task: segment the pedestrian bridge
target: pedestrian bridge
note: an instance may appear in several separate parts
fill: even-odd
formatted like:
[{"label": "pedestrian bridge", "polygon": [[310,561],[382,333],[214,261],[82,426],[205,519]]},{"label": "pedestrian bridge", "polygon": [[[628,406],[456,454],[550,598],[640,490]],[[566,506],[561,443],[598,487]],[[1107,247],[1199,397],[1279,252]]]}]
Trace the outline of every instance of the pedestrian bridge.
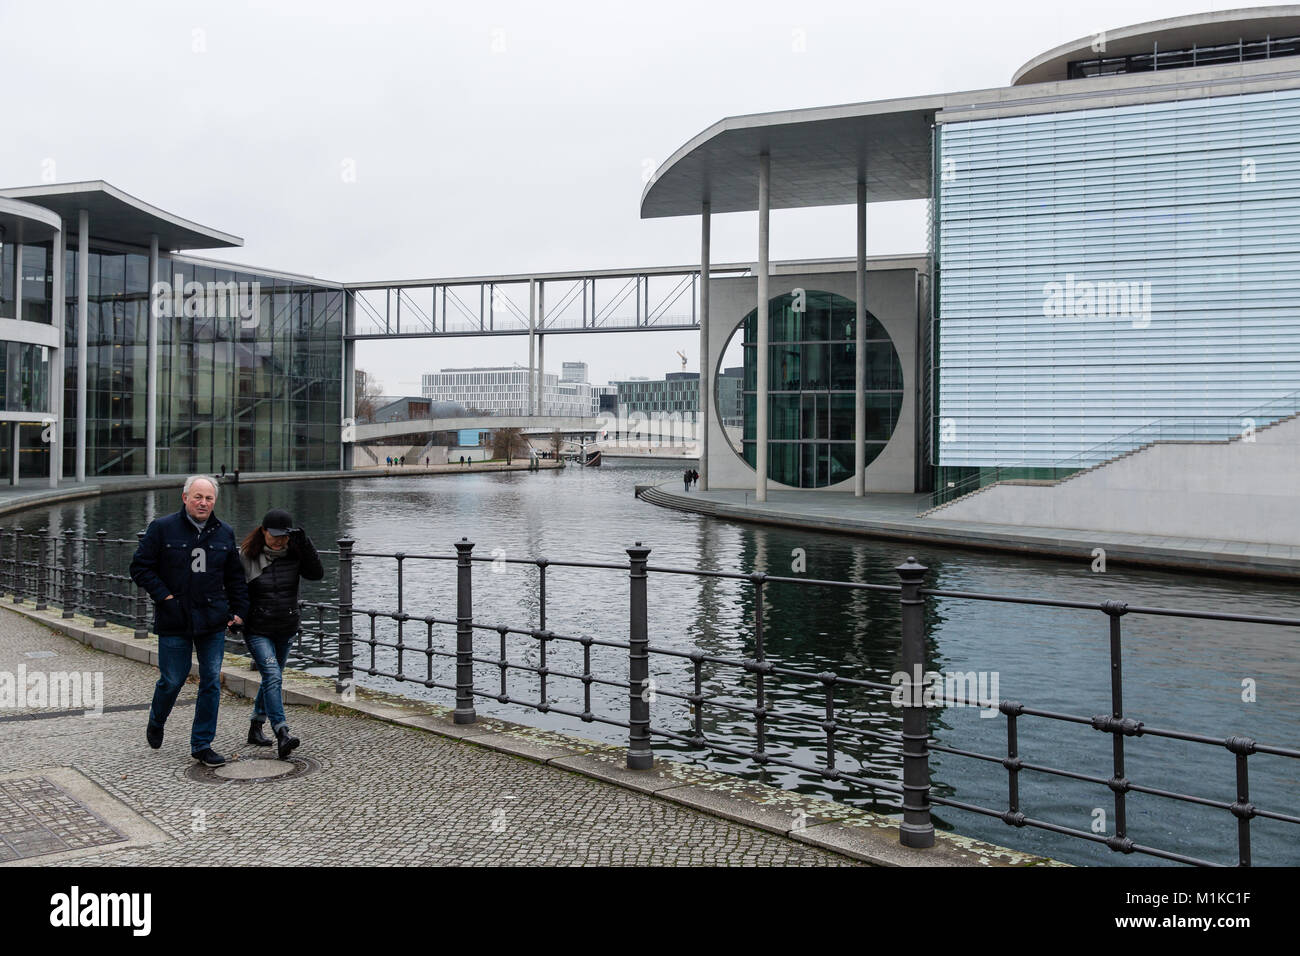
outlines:
[{"label": "pedestrian bridge", "polygon": [[427,436],[434,431],[491,430],[506,428],[519,428],[526,434],[549,434],[557,430],[565,434],[588,433],[595,437],[616,437],[620,428],[646,439],[693,439],[694,423],[684,423],[670,419],[659,421],[646,416],[631,415],[621,420],[612,414],[592,417],[535,415],[501,416],[484,415],[418,419],[358,425],[343,429],[343,441],[361,444]]}]

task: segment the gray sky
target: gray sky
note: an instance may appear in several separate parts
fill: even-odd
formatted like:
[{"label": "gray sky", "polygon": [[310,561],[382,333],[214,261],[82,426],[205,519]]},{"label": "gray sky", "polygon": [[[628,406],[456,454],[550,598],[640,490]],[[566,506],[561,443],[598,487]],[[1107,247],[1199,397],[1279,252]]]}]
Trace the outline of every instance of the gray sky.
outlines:
[{"label": "gray sky", "polygon": [[[1172,0],[1088,2],[834,2],[830,0],[715,2],[410,3],[395,0],[284,2],[81,2],[0,1],[0,75],[8,92],[0,151],[0,186],[102,179],[173,213],[243,237],[246,246],[213,257],[347,281],[681,264],[699,258],[699,218],[639,220],[643,172],[724,116],[1006,85],[1024,61],[1065,41],[1136,22],[1236,6]],[[681,333],[547,337],[547,370],[558,371],[561,360],[588,361],[594,382],[679,369],[678,348],[698,367],[698,335]],[[358,360],[392,392],[418,393],[419,373],[444,367],[526,362],[527,337],[359,345]],[[771,249],[774,259],[853,255],[853,208],[774,211]],[[924,252],[923,203],[873,204],[869,216],[869,254]],[[714,216],[713,247],[717,262],[754,259],[756,220],[753,213]]]}]

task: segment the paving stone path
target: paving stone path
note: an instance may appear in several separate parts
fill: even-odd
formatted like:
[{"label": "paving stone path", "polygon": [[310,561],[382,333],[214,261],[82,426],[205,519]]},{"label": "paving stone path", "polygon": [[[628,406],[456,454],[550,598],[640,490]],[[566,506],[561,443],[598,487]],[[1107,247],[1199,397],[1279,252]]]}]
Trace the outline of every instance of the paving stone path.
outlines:
[{"label": "paving stone path", "polygon": [[[223,779],[191,762],[188,743],[196,685],[185,686],[158,752],[147,747],[143,729],[157,669],[83,645],[15,613],[0,609],[0,674],[65,671],[102,673],[104,713],[93,717],[55,707],[0,707],[0,781],[0,800],[17,793],[0,811],[0,861],[36,864],[68,858],[48,854],[77,845],[76,865],[582,865],[856,865],[851,859],[550,766],[368,718],[327,714],[301,706],[287,708],[291,727],[304,741],[291,774],[266,780],[278,768],[265,750],[244,744],[252,702],[223,693],[215,748],[226,755],[267,762],[256,780]],[[50,786],[62,773],[87,781],[77,811]],[[113,816],[120,811],[142,819],[152,835],[126,840],[130,833]],[[104,826],[121,831],[124,839],[105,846]],[[31,783],[48,770],[47,784]]]}]

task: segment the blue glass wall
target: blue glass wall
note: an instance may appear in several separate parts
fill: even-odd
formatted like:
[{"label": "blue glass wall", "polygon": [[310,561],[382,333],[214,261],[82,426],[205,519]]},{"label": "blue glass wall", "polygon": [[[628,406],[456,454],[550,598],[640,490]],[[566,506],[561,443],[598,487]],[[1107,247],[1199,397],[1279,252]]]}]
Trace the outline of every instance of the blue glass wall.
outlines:
[{"label": "blue glass wall", "polygon": [[940,125],[936,161],[937,355],[934,447],[939,466],[1084,466],[1155,437],[1231,435],[1250,417],[1258,426],[1300,407],[1300,90]]}]

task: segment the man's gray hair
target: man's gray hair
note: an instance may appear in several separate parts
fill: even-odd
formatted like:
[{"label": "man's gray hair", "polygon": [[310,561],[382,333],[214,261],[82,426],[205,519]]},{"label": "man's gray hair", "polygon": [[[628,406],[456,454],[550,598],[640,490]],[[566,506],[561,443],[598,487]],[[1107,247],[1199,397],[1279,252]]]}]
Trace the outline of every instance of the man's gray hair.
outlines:
[{"label": "man's gray hair", "polygon": [[194,482],[201,480],[207,481],[212,485],[214,492],[214,498],[218,496],[219,492],[219,487],[216,479],[207,475],[194,475],[187,478],[184,484],[183,490],[183,494],[188,494]]}]

